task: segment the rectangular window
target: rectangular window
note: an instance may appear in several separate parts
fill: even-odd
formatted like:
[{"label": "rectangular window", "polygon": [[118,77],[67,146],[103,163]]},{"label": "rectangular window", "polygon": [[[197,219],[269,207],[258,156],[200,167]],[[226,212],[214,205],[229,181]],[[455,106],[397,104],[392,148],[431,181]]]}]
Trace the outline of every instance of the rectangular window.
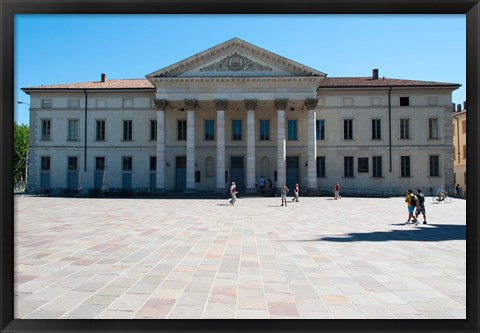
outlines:
[{"label": "rectangular window", "polygon": [[123,108],[133,108],[133,99],[123,99],[123,103],[122,104]]},{"label": "rectangular window", "polygon": [[156,171],[157,167],[157,157],[155,156],[150,156],[149,165],[150,171]]},{"label": "rectangular window", "polygon": [[96,141],[105,141],[106,139],[106,121],[104,120],[96,120]]},{"label": "rectangular window", "polygon": [[79,109],[80,107],[80,99],[69,99],[68,102],[68,108],[75,109]]},{"label": "rectangular window", "polygon": [[466,159],[466,155],[467,151],[466,149],[466,145],[463,145],[463,159]]},{"label": "rectangular window", "polygon": [[463,120],[462,123],[462,133],[466,133],[466,126],[467,128],[466,124],[466,120]]},{"label": "rectangular window", "polygon": [[42,109],[51,109],[52,107],[52,99],[42,99]]},{"label": "rectangular window", "polygon": [[353,102],[353,98],[349,97],[344,97],[343,100],[343,106],[346,107],[352,107],[354,103]]},{"label": "rectangular window", "polygon": [[382,156],[373,156],[372,159],[373,177],[378,178],[382,177]]},{"label": "rectangular window", "polygon": [[400,106],[409,106],[410,104],[409,97],[400,97]]},{"label": "rectangular window", "polygon": [[101,156],[95,158],[95,170],[97,171],[101,171],[105,170],[105,157]]},{"label": "rectangular window", "polygon": [[438,105],[438,97],[436,96],[428,96],[428,105],[430,106],[434,106]]},{"label": "rectangular window", "polygon": [[429,139],[437,139],[439,138],[438,127],[438,118],[429,118]]},{"label": "rectangular window", "polygon": [[69,158],[68,156],[68,171],[74,171],[78,170],[78,158],[74,156],[70,156]]},{"label": "rectangular window", "polygon": [[316,122],[316,139],[319,140],[325,140],[325,119],[318,119]]},{"label": "rectangular window", "polygon": [[381,106],[381,97],[371,97],[371,106]]},{"label": "rectangular window", "polygon": [[381,138],[381,119],[372,119],[372,140],[380,140]]},{"label": "rectangular window", "polygon": [[410,156],[401,156],[401,177],[409,177],[411,176],[410,167]]},{"label": "rectangular window", "polygon": [[123,123],[123,141],[132,141],[133,139],[133,121],[131,120],[124,120]]},{"label": "rectangular window", "polygon": [[68,141],[79,141],[79,120],[77,119],[72,119],[68,120]]},{"label": "rectangular window", "polygon": [[157,120],[150,120],[150,140],[157,140]]},{"label": "rectangular window", "polygon": [[178,120],[177,123],[177,140],[181,141],[185,141],[187,138],[187,121],[185,120]]},{"label": "rectangular window", "polygon": [[369,171],[369,159],[367,158],[358,158],[358,172],[361,173],[368,173]]},{"label": "rectangular window", "polygon": [[42,133],[41,140],[45,141],[46,140],[51,140],[51,120],[42,120]]},{"label": "rectangular window", "polygon": [[410,135],[409,134],[410,130],[409,121],[411,119],[400,119],[400,139],[410,139]]},{"label": "rectangular window", "polygon": [[205,125],[204,127],[205,135],[204,137],[205,141],[214,141],[215,139],[215,131],[214,120],[205,120]]},{"label": "rectangular window", "polygon": [[297,120],[288,120],[288,131],[287,140],[297,140]]},{"label": "rectangular window", "polygon": [[317,159],[317,177],[324,178],[326,177],[325,158],[325,156],[318,156]]},{"label": "rectangular window", "polygon": [[232,140],[242,140],[242,120],[232,120]]},{"label": "rectangular window", "polygon": [[97,99],[96,102],[96,108],[106,108],[107,106],[107,101],[104,99]]},{"label": "rectangular window", "polygon": [[41,171],[50,171],[50,157],[48,156],[42,156],[41,159]]},{"label": "rectangular window", "polygon": [[430,158],[430,177],[436,177],[440,176],[439,169],[439,156],[437,155],[431,155]]},{"label": "rectangular window", "polygon": [[354,160],[353,156],[345,156],[344,159],[344,177],[346,178],[350,178],[354,176],[353,168],[354,166]]},{"label": "rectangular window", "polygon": [[269,140],[269,120],[260,120],[260,140]]},{"label": "rectangular window", "polygon": [[353,138],[353,119],[344,119],[344,140],[352,140]]},{"label": "rectangular window", "polygon": [[122,171],[132,171],[132,157],[124,157],[126,156],[122,157]]}]

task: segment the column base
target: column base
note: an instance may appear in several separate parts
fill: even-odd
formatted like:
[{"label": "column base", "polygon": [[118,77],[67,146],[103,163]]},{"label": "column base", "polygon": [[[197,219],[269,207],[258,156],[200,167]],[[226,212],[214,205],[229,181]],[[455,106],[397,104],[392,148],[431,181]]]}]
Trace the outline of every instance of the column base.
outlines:
[{"label": "column base", "polygon": [[246,194],[256,194],[257,192],[256,188],[246,188],[245,191]]},{"label": "column base", "polygon": [[316,196],[320,195],[320,192],[318,188],[307,188],[308,196]]},{"label": "column base", "polygon": [[192,194],[197,193],[196,189],[185,189],[183,193],[188,194]]},{"label": "column base", "polygon": [[214,192],[214,193],[218,194],[222,194],[226,193],[226,188],[216,188]]}]

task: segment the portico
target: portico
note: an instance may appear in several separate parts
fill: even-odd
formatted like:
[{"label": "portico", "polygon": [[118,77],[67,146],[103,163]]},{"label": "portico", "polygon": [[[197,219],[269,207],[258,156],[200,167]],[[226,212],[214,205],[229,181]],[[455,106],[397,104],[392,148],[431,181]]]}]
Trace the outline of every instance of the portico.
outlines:
[{"label": "portico", "polygon": [[[165,189],[164,179],[168,172],[165,158],[173,160],[175,154],[186,156],[186,182],[185,193],[198,191],[199,178],[215,176],[211,191],[224,192],[229,182],[235,181],[242,192],[255,194],[257,179],[263,175],[281,184],[287,181],[286,154],[290,154],[303,162],[297,165],[297,172],[290,173],[290,182],[307,181],[312,191],[316,191],[316,137],[315,121],[317,89],[325,74],[262,49],[236,38],[146,76],[156,90],[157,123],[159,135],[157,139],[157,192]],[[181,122],[186,118],[186,134],[185,143],[171,135],[165,139],[164,134],[175,131],[175,120]],[[204,137],[206,122],[214,123],[214,139]],[[265,137],[259,135],[260,121],[264,126]],[[212,162],[209,158],[213,158],[215,167],[213,174],[208,169]],[[308,165],[308,171],[299,168],[304,164]],[[178,178],[170,171],[170,178]],[[170,123],[164,120],[165,116],[170,119]]]}]

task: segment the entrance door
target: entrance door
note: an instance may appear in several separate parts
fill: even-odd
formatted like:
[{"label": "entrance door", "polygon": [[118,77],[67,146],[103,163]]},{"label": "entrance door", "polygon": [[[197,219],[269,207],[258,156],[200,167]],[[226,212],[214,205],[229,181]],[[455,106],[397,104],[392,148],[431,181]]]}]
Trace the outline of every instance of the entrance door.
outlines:
[{"label": "entrance door", "polygon": [[[286,159],[286,184],[287,186],[290,190],[292,193],[296,183],[299,183],[299,157],[297,156],[287,156]],[[281,184],[278,185],[281,186]]]},{"label": "entrance door", "polygon": [[175,191],[178,192],[184,192],[186,188],[186,156],[178,156],[176,157],[176,161],[175,168],[176,166],[175,179]]},{"label": "entrance door", "polygon": [[237,191],[240,192],[244,192],[245,187],[244,182],[244,160],[243,156],[231,156],[231,181],[235,182],[236,183]]}]

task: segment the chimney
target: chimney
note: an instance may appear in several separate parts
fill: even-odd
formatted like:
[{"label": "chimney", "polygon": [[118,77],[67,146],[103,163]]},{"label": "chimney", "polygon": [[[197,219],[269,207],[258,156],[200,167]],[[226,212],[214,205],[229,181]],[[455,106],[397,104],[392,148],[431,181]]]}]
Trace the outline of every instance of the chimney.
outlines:
[{"label": "chimney", "polygon": [[379,75],[378,69],[373,69],[372,72],[372,79],[377,80],[378,80],[379,76],[378,73]]},{"label": "chimney", "polygon": [[463,110],[466,110],[466,101],[464,101],[463,104]]},{"label": "chimney", "polygon": [[107,74],[103,73],[101,75],[101,82],[106,82],[106,75]]},{"label": "chimney", "polygon": [[452,112],[455,112],[456,104],[454,103],[452,103]]},{"label": "chimney", "polygon": [[461,112],[462,110],[462,105],[461,104],[457,104],[457,112]]}]

